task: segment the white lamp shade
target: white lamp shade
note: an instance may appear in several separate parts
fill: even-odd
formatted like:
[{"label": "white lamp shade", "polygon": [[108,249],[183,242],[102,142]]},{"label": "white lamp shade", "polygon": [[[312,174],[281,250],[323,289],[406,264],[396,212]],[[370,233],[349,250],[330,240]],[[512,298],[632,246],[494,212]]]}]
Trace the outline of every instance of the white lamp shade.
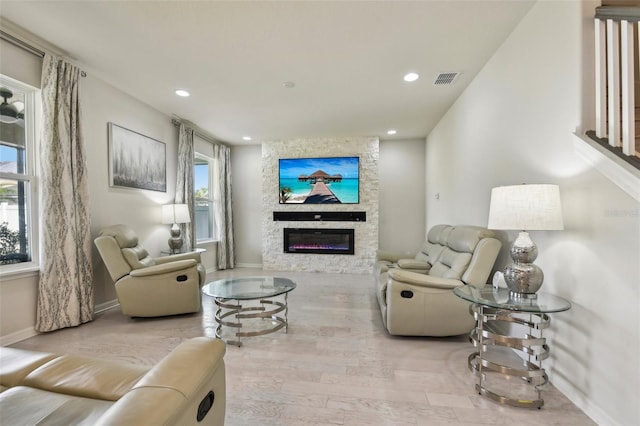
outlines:
[{"label": "white lamp shade", "polygon": [[498,187],[492,189],[488,225],[490,229],[527,231],[532,230],[564,230],[559,190],[558,185],[542,184],[519,185]]},{"label": "white lamp shade", "polygon": [[189,209],[187,204],[172,204],[168,205],[162,205],[162,224],[171,224],[190,223],[190,218]]}]

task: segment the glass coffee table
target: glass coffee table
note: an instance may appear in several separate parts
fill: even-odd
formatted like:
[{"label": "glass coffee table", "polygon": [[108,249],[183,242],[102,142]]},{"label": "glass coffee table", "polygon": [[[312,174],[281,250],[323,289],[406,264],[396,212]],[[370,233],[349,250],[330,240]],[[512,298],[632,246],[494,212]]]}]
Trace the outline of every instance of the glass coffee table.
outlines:
[{"label": "glass coffee table", "polygon": [[[226,278],[206,284],[202,289],[203,294],[214,298],[217,308],[215,319],[218,325],[215,332],[216,336],[230,345],[242,346],[241,338],[264,335],[275,332],[283,328],[288,332],[288,293],[297,287],[291,279],[275,277],[239,277],[237,278]],[[235,340],[227,337],[230,333],[235,336]],[[274,299],[279,296],[284,296],[282,301]],[[257,320],[257,321],[244,321],[242,320]]]}]

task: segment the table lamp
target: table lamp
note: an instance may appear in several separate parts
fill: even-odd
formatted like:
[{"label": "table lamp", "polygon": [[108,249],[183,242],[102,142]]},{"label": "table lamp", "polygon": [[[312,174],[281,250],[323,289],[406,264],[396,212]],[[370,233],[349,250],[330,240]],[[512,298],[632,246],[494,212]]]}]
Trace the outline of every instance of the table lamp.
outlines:
[{"label": "table lamp", "polygon": [[172,224],[171,231],[171,238],[167,241],[172,253],[176,253],[182,248],[183,242],[179,225],[177,224],[190,223],[190,218],[189,209],[187,204],[171,204],[162,206],[162,224]]},{"label": "table lamp", "polygon": [[533,263],[539,253],[537,247],[531,239],[527,231],[538,230],[563,230],[563,223],[559,190],[558,185],[542,184],[524,184],[509,186],[497,187],[492,189],[488,225],[488,229],[507,230],[517,230],[521,231],[510,249],[510,255],[513,262],[504,269],[504,278],[510,291],[517,296],[533,297],[542,284],[545,277],[541,269]]}]

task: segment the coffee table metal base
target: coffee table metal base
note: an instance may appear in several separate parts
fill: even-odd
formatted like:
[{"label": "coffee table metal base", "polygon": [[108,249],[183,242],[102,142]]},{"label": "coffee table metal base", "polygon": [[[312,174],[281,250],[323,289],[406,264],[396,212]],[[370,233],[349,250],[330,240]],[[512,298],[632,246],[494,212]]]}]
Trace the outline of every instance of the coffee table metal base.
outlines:
[{"label": "coffee table metal base", "polygon": [[[218,308],[215,315],[215,318],[218,324],[215,333],[217,337],[223,340],[228,344],[240,347],[242,345],[241,338],[265,335],[275,332],[283,328],[288,331],[288,315],[287,293],[285,293],[283,302],[273,300],[259,299],[260,306],[242,306],[241,300],[215,297],[215,303]],[[244,325],[241,320],[256,319],[268,320],[256,330],[252,331],[242,331]],[[239,330],[235,332],[236,341],[223,337],[223,327],[228,327]],[[268,311],[266,305],[273,305],[274,307]],[[284,311],[284,316],[276,315]]]}]

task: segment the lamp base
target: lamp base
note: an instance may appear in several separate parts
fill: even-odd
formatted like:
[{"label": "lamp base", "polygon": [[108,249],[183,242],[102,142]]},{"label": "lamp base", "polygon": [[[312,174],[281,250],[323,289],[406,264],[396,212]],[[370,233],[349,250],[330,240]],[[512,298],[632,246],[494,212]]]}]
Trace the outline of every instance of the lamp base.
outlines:
[{"label": "lamp base", "polygon": [[181,237],[181,232],[179,227],[177,224],[173,224],[171,231],[171,237],[168,241],[169,248],[171,249],[172,254],[179,252],[183,245],[183,241]]},{"label": "lamp base", "polygon": [[537,257],[538,251],[537,247],[526,232],[520,232],[513,244],[510,251],[510,255],[514,263],[506,267],[504,271],[504,278],[508,288],[512,293],[521,294],[533,294],[538,291],[542,284],[544,279],[544,275],[542,269],[532,263]]},{"label": "lamp base", "polygon": [[507,286],[511,292],[522,294],[532,294],[538,291],[542,284],[543,283],[544,275],[542,271],[538,266],[531,263],[514,263],[514,264],[507,266],[504,271],[504,276]]}]

